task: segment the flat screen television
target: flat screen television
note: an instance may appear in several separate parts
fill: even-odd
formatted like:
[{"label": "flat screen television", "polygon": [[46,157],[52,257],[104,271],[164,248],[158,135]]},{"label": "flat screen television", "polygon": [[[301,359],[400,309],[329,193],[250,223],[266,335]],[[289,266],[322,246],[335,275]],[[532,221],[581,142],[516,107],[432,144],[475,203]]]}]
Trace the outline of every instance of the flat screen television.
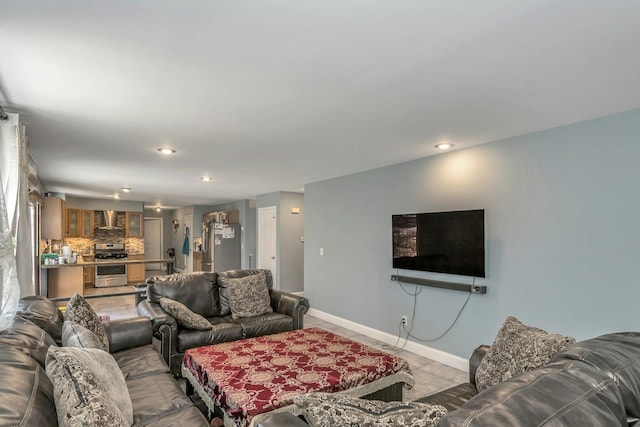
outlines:
[{"label": "flat screen television", "polygon": [[393,268],[452,274],[479,277],[485,277],[485,243],[484,210],[459,211],[393,215],[392,220],[393,246]]}]

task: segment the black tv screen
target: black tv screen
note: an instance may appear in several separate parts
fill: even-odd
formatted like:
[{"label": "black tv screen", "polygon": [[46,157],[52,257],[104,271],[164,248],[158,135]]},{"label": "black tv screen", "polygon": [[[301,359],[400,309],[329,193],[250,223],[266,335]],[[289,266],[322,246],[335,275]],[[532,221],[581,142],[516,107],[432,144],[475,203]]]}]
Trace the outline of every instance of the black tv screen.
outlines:
[{"label": "black tv screen", "polygon": [[479,277],[485,277],[485,251],[484,210],[461,211],[426,213],[393,215],[392,220],[393,246],[393,268],[452,274]]}]

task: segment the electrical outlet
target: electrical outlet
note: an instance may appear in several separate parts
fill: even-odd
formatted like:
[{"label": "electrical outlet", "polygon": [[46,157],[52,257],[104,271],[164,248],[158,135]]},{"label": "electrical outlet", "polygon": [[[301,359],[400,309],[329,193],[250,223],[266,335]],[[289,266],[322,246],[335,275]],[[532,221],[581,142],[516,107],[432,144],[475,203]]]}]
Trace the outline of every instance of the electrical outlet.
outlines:
[{"label": "electrical outlet", "polygon": [[405,315],[404,314],[401,318],[401,322],[403,326],[407,326],[408,324],[408,317]]}]

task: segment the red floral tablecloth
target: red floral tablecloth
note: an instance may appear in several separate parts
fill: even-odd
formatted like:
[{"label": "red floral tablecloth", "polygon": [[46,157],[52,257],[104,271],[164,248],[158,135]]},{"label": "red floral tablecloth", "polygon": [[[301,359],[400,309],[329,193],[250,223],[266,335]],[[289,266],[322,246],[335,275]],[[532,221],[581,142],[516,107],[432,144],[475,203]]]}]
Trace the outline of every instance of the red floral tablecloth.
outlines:
[{"label": "red floral tablecloth", "polygon": [[292,404],[295,396],[313,391],[332,392],[342,391],[363,385],[402,371],[410,373],[408,364],[405,360],[318,328],[309,328],[288,332],[186,350],[182,367],[198,382],[216,406],[221,407],[238,426],[246,426],[256,415],[267,412]]}]

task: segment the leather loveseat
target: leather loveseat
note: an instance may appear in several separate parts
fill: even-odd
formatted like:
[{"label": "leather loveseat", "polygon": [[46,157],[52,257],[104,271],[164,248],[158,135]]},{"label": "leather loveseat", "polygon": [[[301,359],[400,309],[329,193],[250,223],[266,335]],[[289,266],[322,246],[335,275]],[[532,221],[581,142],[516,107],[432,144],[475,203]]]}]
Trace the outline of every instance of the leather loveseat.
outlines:
[{"label": "leather loveseat", "polygon": [[[476,370],[490,347],[479,346],[471,356],[469,366],[471,381],[417,400],[424,403],[444,406],[450,412],[439,422],[438,427],[508,426],[513,427],[554,426],[622,426],[640,427],[640,332],[625,332],[608,334],[576,343],[555,355],[548,364],[516,376],[495,386],[478,393],[475,383]],[[263,420],[258,427],[306,426],[303,421],[291,414],[279,413]]]},{"label": "leather loveseat", "polygon": [[[53,386],[45,371],[45,360],[50,346],[61,346],[63,316],[52,301],[39,297],[27,297],[20,300],[18,311],[13,325],[10,329],[0,332],[0,426],[23,426],[54,427],[58,425]],[[152,332],[151,323],[148,318],[141,317],[104,323],[109,341],[110,351],[123,374],[132,404],[134,426],[173,426],[178,425],[209,427],[208,421],[185,394],[152,344]]]},{"label": "leather loveseat", "polygon": [[[302,328],[304,315],[310,306],[306,298],[290,293],[279,291],[272,288],[272,276],[270,270],[232,270],[224,272],[177,273],[172,275],[151,277],[147,279],[147,299],[137,305],[138,315],[149,317],[152,321],[154,334],[160,341],[161,352],[174,375],[180,375],[182,362],[186,349],[283,332]],[[268,287],[272,312],[255,316],[233,319],[226,289],[228,279],[236,279],[257,274],[264,271],[266,275],[266,283]],[[161,307],[160,299],[164,297],[177,301],[185,306],[191,311],[205,318],[213,326],[207,330],[195,330],[180,325],[177,320]]]}]

